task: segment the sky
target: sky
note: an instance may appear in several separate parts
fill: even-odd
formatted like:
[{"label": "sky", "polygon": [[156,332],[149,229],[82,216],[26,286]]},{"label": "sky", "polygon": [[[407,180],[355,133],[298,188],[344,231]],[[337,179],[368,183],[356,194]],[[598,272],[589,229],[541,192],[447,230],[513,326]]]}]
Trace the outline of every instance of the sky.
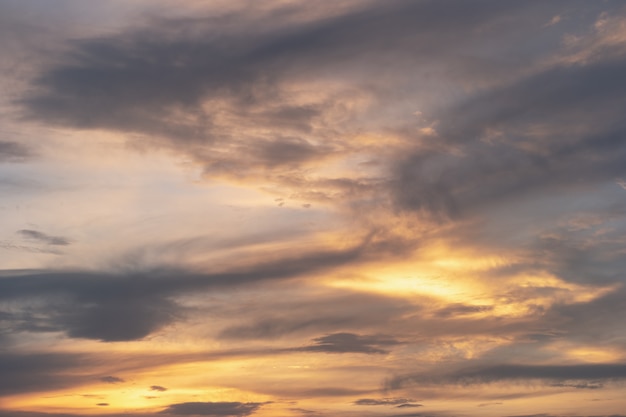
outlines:
[{"label": "sky", "polygon": [[107,0],[0,0],[0,403],[0,417],[158,417],[626,417],[626,17],[624,1],[300,0]]}]

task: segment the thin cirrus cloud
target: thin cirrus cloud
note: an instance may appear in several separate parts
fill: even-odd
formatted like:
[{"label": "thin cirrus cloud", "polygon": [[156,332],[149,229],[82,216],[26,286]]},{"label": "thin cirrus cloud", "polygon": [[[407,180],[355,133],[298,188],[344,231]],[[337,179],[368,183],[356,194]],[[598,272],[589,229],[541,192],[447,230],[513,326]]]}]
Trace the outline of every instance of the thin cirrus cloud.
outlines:
[{"label": "thin cirrus cloud", "polygon": [[80,416],[82,412],[150,417],[160,415],[252,416],[351,415],[358,411],[371,416],[617,416],[623,409],[625,292],[624,287],[626,132],[623,115],[626,108],[624,6],[619,2],[536,2],[340,1],[331,6],[297,1],[272,1],[253,5],[236,2],[109,2],[97,6],[65,0],[53,12],[47,4],[0,1],[4,54],[0,64],[0,84],[7,87],[0,154],[0,254],[13,269],[0,270],[0,373],[1,416]]},{"label": "thin cirrus cloud", "polygon": [[25,238],[44,243],[48,245],[59,246],[66,246],[70,244],[70,240],[64,237],[58,236],[52,236],[36,230],[27,229],[23,229],[16,232]]}]

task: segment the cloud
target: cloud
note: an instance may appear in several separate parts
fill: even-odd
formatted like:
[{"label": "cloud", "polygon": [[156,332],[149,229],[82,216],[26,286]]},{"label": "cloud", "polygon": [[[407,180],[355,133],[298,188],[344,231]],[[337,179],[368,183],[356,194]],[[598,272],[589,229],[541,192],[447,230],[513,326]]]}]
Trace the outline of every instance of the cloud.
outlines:
[{"label": "cloud", "polygon": [[449,384],[462,385],[485,384],[503,381],[539,380],[548,385],[557,386],[566,386],[557,381],[582,381],[574,383],[567,382],[567,386],[575,388],[588,388],[601,382],[598,381],[613,381],[626,379],[626,364],[618,363],[602,364],[550,365],[520,365],[514,364],[492,365],[486,365],[473,368],[465,368],[449,373],[438,375],[432,375],[420,374],[396,377],[386,382],[389,388],[397,389],[408,384]]},{"label": "cloud", "polygon": [[229,325],[219,332],[219,338],[227,340],[273,340],[292,335],[314,335],[338,332],[346,328],[367,332],[390,324],[396,316],[413,311],[414,307],[410,302],[377,294],[369,294],[336,289],[311,292],[306,288],[294,288],[278,300],[274,297],[257,297],[256,302],[247,304],[244,309],[231,306],[223,313],[236,317],[241,324]]},{"label": "cloud", "polygon": [[101,377],[99,380],[106,383],[114,384],[121,383],[125,382],[125,380],[121,378],[114,376],[104,376],[106,377]]},{"label": "cloud", "polygon": [[456,316],[460,316],[490,311],[493,310],[493,306],[483,305],[468,305],[457,303],[455,303],[437,311],[435,316],[444,318]]},{"label": "cloud", "polygon": [[550,384],[550,386],[555,387],[564,387],[568,388],[585,389],[592,389],[592,390],[604,388],[604,384],[598,383],[590,383],[584,382],[582,383],[574,383],[576,384],[568,383],[558,383]]},{"label": "cloud", "polygon": [[33,154],[29,148],[22,144],[16,142],[6,141],[0,141],[0,162],[21,162],[26,160],[30,158]]},{"label": "cloud", "polygon": [[361,256],[362,248],[358,246],[354,248],[312,252],[249,265],[238,265],[236,270],[211,273],[202,273],[174,268],[156,268],[142,272],[110,273],[48,271],[7,273],[0,282],[0,300],[31,298],[40,300],[44,303],[32,306],[25,305],[20,315],[11,314],[17,327],[21,317],[30,317],[25,330],[64,331],[71,337],[93,339],[110,342],[140,339],[183,317],[186,310],[174,300],[174,296],[216,288],[228,288],[260,282],[291,279],[338,266],[356,260]]},{"label": "cloud", "polygon": [[70,244],[70,240],[66,238],[58,236],[51,236],[39,231],[27,229],[23,229],[16,232],[26,238],[44,243],[48,245],[57,246],[66,246]]},{"label": "cloud", "polygon": [[274,395],[283,395],[283,393],[288,396],[298,398],[336,397],[344,397],[353,395],[366,394],[371,393],[372,390],[354,389],[336,386],[332,387],[292,390],[294,389],[286,389],[274,390]]},{"label": "cloud", "polygon": [[332,353],[355,353],[378,354],[384,354],[389,352],[381,348],[381,346],[392,346],[401,343],[387,336],[365,336],[349,333],[335,333],[314,339],[315,344],[301,348],[304,351],[310,351]]},{"label": "cloud", "polygon": [[[615,2],[476,2],[344,1],[330,8],[311,2],[273,2],[263,6],[235,5],[203,15],[132,20],[128,28],[108,27],[98,36],[74,36],[40,71],[18,101],[25,125],[40,124],[67,140],[68,148],[44,147],[50,154],[66,156],[72,139],[125,138],[132,149],[164,149],[209,181],[227,180],[273,193],[282,215],[291,216],[288,207],[314,205],[315,211],[297,209],[302,218],[332,211],[344,224],[347,236],[371,234],[355,245],[316,250],[315,242],[327,241],[317,216],[306,229],[322,232],[308,239],[291,230],[292,245],[277,245],[271,220],[263,237],[190,239],[137,249],[120,262],[102,261],[105,255],[78,244],[57,260],[60,269],[3,271],[0,278],[0,336],[10,348],[0,353],[0,392],[7,395],[78,387],[98,381],[113,384],[154,374],[154,366],[217,361],[233,372],[201,376],[204,385],[296,400],[324,398],[324,407],[346,407],[346,403],[410,412],[421,405],[404,398],[379,398],[379,378],[393,374],[388,387],[408,390],[397,395],[445,399],[480,398],[481,384],[516,385],[509,398],[538,395],[527,387],[537,384],[547,393],[608,389],[626,376],[622,363],[583,363],[586,354],[620,359],[626,347],[621,331],[625,317],[623,237],[623,191],[614,182],[626,176],[624,50],[605,43],[593,52],[585,38],[599,11],[616,12]],[[259,411],[262,402],[182,402],[168,406],[159,414],[245,416]],[[89,339],[74,345],[96,351],[89,355],[18,355],[10,352],[25,345],[46,349],[48,339],[61,349],[75,344],[63,337]],[[67,238],[24,228],[17,233],[47,251],[71,244]],[[33,152],[15,142],[0,142],[0,161],[24,160]],[[82,270],[68,268],[79,254],[98,263]],[[138,383],[153,393],[164,392],[171,380],[157,379],[166,386]],[[438,296],[422,296],[422,278],[431,284]],[[256,373],[259,357],[276,366]],[[227,361],[254,362],[255,367],[229,366]],[[2,166],[9,170],[34,169],[30,164]],[[107,348],[91,341],[124,342]],[[298,377],[283,385],[283,371]],[[303,361],[325,362],[322,367],[308,367]],[[583,209],[594,215],[573,221]],[[142,259],[157,259],[164,264],[142,264]],[[140,207],[152,213],[150,197]],[[224,224],[219,234],[235,233]],[[353,291],[334,288],[347,282]],[[407,262],[398,268],[384,261]],[[497,400],[491,391],[483,401]]]},{"label": "cloud", "polygon": [[[340,182],[349,182],[380,197],[377,175],[361,170],[330,177],[315,170],[322,164],[337,157],[358,156],[368,151],[373,159],[385,159],[390,147],[353,142],[364,131],[384,135],[413,128],[401,117],[415,112],[415,108],[394,110],[401,101],[441,104],[440,84],[457,86],[458,90],[469,84],[466,78],[497,79],[508,76],[518,68],[517,62],[534,57],[530,51],[512,50],[510,43],[528,35],[527,27],[540,27],[550,18],[569,8],[563,4],[481,2],[471,7],[459,0],[453,7],[431,1],[412,3],[388,1],[366,2],[328,12],[324,18],[302,20],[304,15],[321,16],[325,14],[317,5],[277,6],[190,18],[156,18],[117,34],[73,40],[53,64],[45,67],[19,102],[28,120],[75,129],[102,129],[124,133],[136,146],[174,149],[202,166],[208,179],[223,178],[278,184],[311,199],[337,202],[337,196],[348,197]],[[538,48],[560,43],[559,35],[553,35],[548,43],[545,38],[532,44]],[[479,64],[472,54],[491,57],[491,65]],[[404,205],[416,205],[414,196],[405,198]],[[470,68],[460,75],[451,68]],[[440,71],[445,77],[432,79]],[[487,41],[491,49],[480,46]],[[516,20],[506,19],[515,13]]]},{"label": "cloud", "polygon": [[403,398],[392,398],[374,399],[365,398],[357,400],[352,404],[357,405],[375,406],[382,405],[393,405],[397,408],[414,407],[420,407],[420,404],[414,404],[414,400]]},{"label": "cloud", "polygon": [[486,407],[496,405],[501,405],[504,403],[500,402],[491,402],[489,403],[482,403],[477,405],[477,407]]},{"label": "cloud", "polygon": [[[626,106],[626,82],[619,76],[626,68],[626,56],[620,55],[582,65],[557,65],[531,75],[477,94],[450,108],[440,115],[440,127],[437,135],[439,146],[418,150],[399,164],[396,173],[395,194],[399,207],[425,212],[442,219],[455,219],[472,215],[485,208],[530,195],[575,189],[582,186],[611,181],[626,174],[626,169],[621,162],[626,155],[626,147],[621,139],[626,132],[626,127],[621,116]],[[562,124],[571,120],[565,131]]]},{"label": "cloud", "polygon": [[247,416],[256,412],[264,403],[258,403],[250,402],[246,403],[236,402],[187,402],[170,405],[160,413],[164,414],[185,415],[222,416]]},{"label": "cloud", "polygon": [[84,382],[87,378],[80,376],[64,373],[68,369],[75,368],[85,361],[88,356],[81,354],[57,353],[46,353],[26,354],[11,352],[0,352],[0,372],[4,376],[0,381],[0,395],[7,395],[24,392],[34,392],[43,391],[53,387],[60,389]]}]

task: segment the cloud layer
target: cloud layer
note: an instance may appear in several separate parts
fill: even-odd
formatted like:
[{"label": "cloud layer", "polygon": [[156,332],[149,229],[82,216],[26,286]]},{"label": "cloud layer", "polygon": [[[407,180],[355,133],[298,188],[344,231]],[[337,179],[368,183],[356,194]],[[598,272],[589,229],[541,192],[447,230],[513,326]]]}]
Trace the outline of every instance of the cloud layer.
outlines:
[{"label": "cloud layer", "polygon": [[0,43],[6,52],[0,62],[2,125],[0,136],[0,372],[1,415],[65,417],[96,413],[108,416],[352,416],[612,416],[624,411],[625,339],[626,157],[626,10],[621,2],[342,1],[327,5],[299,1],[231,2],[112,1],[96,5],[63,0],[56,5],[0,0]]}]

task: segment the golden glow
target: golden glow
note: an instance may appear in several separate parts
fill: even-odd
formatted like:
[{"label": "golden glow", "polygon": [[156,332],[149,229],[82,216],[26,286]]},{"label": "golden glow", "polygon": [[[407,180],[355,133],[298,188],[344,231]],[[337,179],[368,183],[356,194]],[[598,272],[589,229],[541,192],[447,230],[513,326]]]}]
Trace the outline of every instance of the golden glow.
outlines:
[{"label": "golden glow", "polygon": [[598,363],[616,363],[624,360],[624,353],[615,348],[607,348],[596,346],[582,346],[564,342],[559,342],[550,345],[548,349],[554,352],[565,355],[569,359],[575,362]]}]

